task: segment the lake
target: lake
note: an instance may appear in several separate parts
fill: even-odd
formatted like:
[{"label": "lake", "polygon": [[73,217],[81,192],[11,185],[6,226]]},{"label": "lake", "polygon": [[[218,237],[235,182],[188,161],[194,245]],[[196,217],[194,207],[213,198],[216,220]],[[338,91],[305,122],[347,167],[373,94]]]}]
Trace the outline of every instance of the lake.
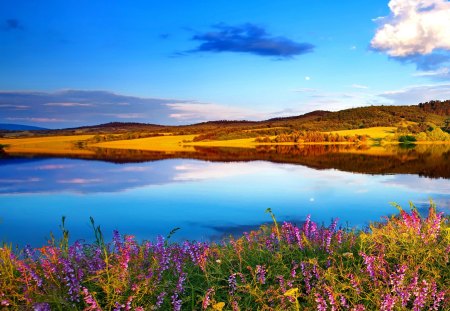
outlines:
[{"label": "lake", "polygon": [[167,235],[173,228],[181,228],[173,235],[174,240],[194,239],[206,241],[217,240],[230,234],[240,234],[272,221],[265,210],[270,207],[279,221],[302,222],[309,213],[314,221],[327,224],[336,216],[342,226],[362,227],[398,211],[389,202],[395,202],[407,208],[412,201],[421,212],[426,212],[431,198],[436,202],[439,210],[450,213],[450,145],[390,147],[320,146],[272,146],[253,149],[217,148],[199,148],[193,153],[168,153],[105,149],[97,149],[95,155],[84,158],[66,158],[24,154],[9,155],[0,160],[0,240],[15,244],[39,246],[45,243],[53,232],[58,235],[62,216],[66,216],[66,225],[73,240],[93,241],[89,218],[93,217],[109,240],[113,230],[134,235],[140,240],[153,239],[158,235]]}]

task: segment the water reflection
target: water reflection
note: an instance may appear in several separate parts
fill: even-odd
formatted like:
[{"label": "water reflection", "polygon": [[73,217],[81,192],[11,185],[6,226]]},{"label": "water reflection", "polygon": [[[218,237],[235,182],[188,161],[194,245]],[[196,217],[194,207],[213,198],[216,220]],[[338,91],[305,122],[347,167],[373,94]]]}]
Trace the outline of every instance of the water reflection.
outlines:
[{"label": "water reflection", "polygon": [[[152,239],[159,234],[167,234],[172,228],[181,227],[174,239],[216,239],[228,234],[239,234],[271,221],[264,209],[271,207],[275,212],[279,221],[287,220],[301,223],[309,213],[316,221],[329,223],[332,217],[339,217],[342,224],[362,226],[397,211],[388,202],[397,202],[407,207],[410,200],[417,204],[421,210],[426,210],[430,198],[434,199],[442,211],[450,212],[449,154],[448,146],[417,147],[413,150],[389,149],[351,149],[346,147],[312,146],[292,150],[292,145],[278,148],[263,148],[255,150],[208,149],[201,155],[202,159],[168,159],[157,153],[102,150],[100,154],[109,156],[109,162],[94,160],[28,157],[0,159],[0,239],[15,243],[41,245],[52,230],[56,233],[61,216],[65,215],[73,238],[91,240],[92,236],[89,226],[89,217],[93,216],[109,239],[112,229],[135,235],[140,239]],[[362,171],[370,174],[352,173]],[[134,161],[129,161],[130,153]],[[143,161],[150,158],[154,161]]]},{"label": "water reflection", "polygon": [[[348,145],[294,145],[260,146],[256,148],[229,148],[207,147],[195,147],[196,152],[177,152],[167,153],[155,151],[131,150],[92,148],[93,154],[78,155],[77,158],[97,160],[116,163],[136,163],[168,159],[194,159],[223,162],[238,161],[254,161],[258,160],[282,163],[298,164],[318,169],[337,169],[343,171],[373,174],[415,174],[435,178],[450,178],[450,144],[417,145],[412,148],[405,148],[400,145],[391,145],[375,147]],[[40,155],[28,155],[28,157],[35,157]],[[0,164],[8,160],[0,160]]]}]

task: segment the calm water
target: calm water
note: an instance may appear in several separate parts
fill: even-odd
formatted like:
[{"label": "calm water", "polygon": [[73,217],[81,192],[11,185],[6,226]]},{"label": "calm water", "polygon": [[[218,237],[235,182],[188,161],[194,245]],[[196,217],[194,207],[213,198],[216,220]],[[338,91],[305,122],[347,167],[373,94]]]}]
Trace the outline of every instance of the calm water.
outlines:
[{"label": "calm water", "polygon": [[[36,246],[43,244],[48,239],[50,231],[57,233],[62,215],[66,217],[72,241],[76,239],[93,240],[88,217],[92,216],[109,239],[114,228],[123,233],[136,235],[140,239],[152,239],[158,234],[166,235],[175,227],[181,228],[174,237],[178,240],[187,239],[212,240],[231,233],[240,233],[270,221],[270,217],[263,211],[270,206],[280,221],[285,220],[301,223],[309,213],[315,221],[327,223],[334,217],[339,217],[341,225],[362,226],[398,211],[388,203],[395,202],[407,207],[410,200],[421,209],[427,209],[429,199],[433,198],[444,212],[450,213],[449,149],[438,153],[401,150],[390,156],[347,154],[348,169],[342,167],[342,153],[327,151],[313,155],[308,160],[306,155],[299,155],[298,159],[314,162],[306,165],[287,163],[271,156],[265,160],[247,160],[236,162],[223,162],[215,158],[213,162],[196,159],[176,158],[132,163],[116,163],[94,160],[51,158],[9,158],[0,160],[0,240],[22,245],[29,243]],[[387,163],[384,172],[372,172],[383,165],[379,163]],[[364,164],[367,168],[367,173],[361,172]],[[392,166],[399,159],[399,165]],[[398,173],[404,170],[411,173]]]}]

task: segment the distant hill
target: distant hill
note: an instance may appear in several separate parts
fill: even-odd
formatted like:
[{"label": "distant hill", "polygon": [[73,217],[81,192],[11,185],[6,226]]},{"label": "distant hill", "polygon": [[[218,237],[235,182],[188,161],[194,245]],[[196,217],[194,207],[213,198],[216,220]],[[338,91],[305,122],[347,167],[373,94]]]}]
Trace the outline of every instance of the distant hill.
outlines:
[{"label": "distant hill", "polygon": [[0,130],[17,131],[27,131],[44,130],[48,130],[48,129],[40,127],[31,126],[18,124],[1,124],[0,122]]},{"label": "distant hill", "polygon": [[[178,126],[123,122],[114,122],[103,124],[56,130],[39,131],[38,135],[103,134],[148,133],[152,134],[169,133],[180,135],[185,134],[204,134],[204,139],[229,139],[255,137],[265,135],[278,135],[282,133],[288,133],[295,130],[331,131],[386,126],[396,126],[413,122],[419,124],[433,124],[440,127],[448,127],[450,118],[450,100],[444,101],[432,101],[416,105],[392,106],[368,106],[337,111],[313,111],[302,115],[276,118],[260,121],[232,120],[218,120]],[[41,128],[28,126],[3,124],[4,128],[0,123],[0,129],[29,130],[44,130]]]}]

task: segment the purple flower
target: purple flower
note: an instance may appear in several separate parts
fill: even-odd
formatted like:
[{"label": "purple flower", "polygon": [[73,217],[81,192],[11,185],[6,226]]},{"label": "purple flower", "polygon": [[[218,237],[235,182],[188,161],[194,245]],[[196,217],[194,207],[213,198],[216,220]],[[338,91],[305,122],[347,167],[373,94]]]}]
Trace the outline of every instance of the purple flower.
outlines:
[{"label": "purple flower", "polygon": [[164,300],[165,297],[167,293],[164,291],[160,293],[157,298],[156,305],[155,303],[156,308],[158,308],[163,304]]},{"label": "purple flower", "polygon": [[396,298],[390,295],[390,294],[386,294],[388,295],[385,295],[382,301],[380,311],[392,311],[394,308],[396,302]]},{"label": "purple flower", "polygon": [[326,301],[320,294],[316,293],[315,296],[316,297],[315,300],[317,304],[317,310],[320,311],[327,311],[327,303]]},{"label": "purple flower", "polygon": [[33,311],[51,311],[50,305],[47,303],[35,303],[33,306]]},{"label": "purple flower", "polygon": [[260,284],[265,284],[266,280],[266,273],[267,273],[266,269],[264,265],[257,265],[256,268],[256,275],[257,279]]},{"label": "purple flower", "polygon": [[174,311],[181,311],[182,301],[179,297],[177,293],[175,293],[171,296],[173,308]]},{"label": "purple flower", "polygon": [[413,310],[416,311],[420,311],[424,307],[426,300],[428,292],[429,286],[426,280],[423,280],[422,282],[422,286],[415,292],[416,298],[414,301],[413,306]]},{"label": "purple flower", "polygon": [[60,260],[63,266],[63,271],[64,275],[63,280],[65,281],[65,285],[68,287],[68,291],[71,301],[79,301],[79,295],[81,286],[80,285],[80,281],[78,278],[72,265],[67,259],[61,258]]},{"label": "purple flower", "polygon": [[237,288],[236,275],[235,273],[233,274],[231,274],[228,279],[229,291],[230,295],[232,295],[236,292]]}]

